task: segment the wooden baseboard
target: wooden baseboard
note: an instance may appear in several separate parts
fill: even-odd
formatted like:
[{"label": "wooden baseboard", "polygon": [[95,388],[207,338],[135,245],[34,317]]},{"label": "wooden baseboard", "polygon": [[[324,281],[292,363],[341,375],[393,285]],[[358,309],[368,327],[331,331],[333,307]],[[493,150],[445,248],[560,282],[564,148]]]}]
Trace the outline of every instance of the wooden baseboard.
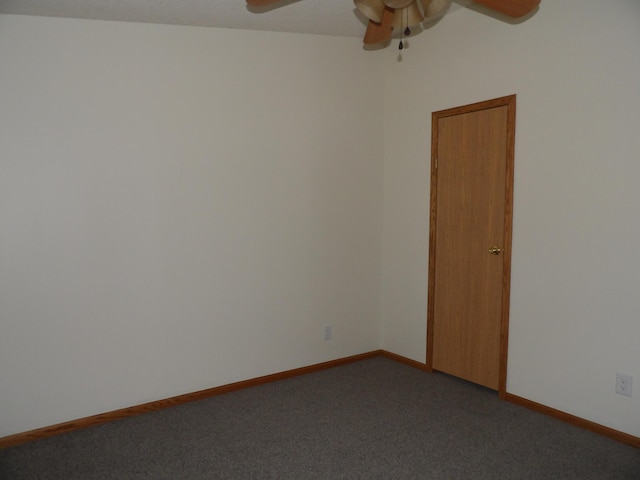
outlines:
[{"label": "wooden baseboard", "polygon": [[635,447],[640,449],[640,438],[584,419],[529,400],[512,394],[507,393],[504,400],[555,418],[565,422],[602,435]]},{"label": "wooden baseboard", "polygon": [[[117,420],[227,393],[344,365],[363,360],[381,356],[427,372],[433,371],[429,366],[406,357],[383,350],[376,350],[365,353],[255,378],[143,404],[41,428],[0,438],[0,448],[10,447],[45,438]],[[635,447],[640,449],[640,438],[606,427],[526,399],[507,393],[504,400],[528,408]]]},{"label": "wooden baseboard", "polygon": [[406,357],[383,350],[381,350],[380,355],[384,357],[410,366],[426,372],[432,372],[432,369],[426,364],[410,359]]},{"label": "wooden baseboard", "polygon": [[143,404],[83,418],[8,436],[0,438],[0,448],[10,447],[45,438],[117,420],[195,401],[239,390],[269,383],[352,363],[366,359],[377,357],[383,354],[382,349],[370,352],[351,356],[308,366],[216,387]]}]

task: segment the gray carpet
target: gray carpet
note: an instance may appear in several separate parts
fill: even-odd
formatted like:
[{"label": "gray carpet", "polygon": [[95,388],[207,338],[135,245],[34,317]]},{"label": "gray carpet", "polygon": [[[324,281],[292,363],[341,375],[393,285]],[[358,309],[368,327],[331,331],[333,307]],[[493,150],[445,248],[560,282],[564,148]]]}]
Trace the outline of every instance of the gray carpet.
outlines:
[{"label": "gray carpet", "polygon": [[69,480],[184,479],[448,479],[574,479],[579,480],[640,479],[640,450],[498,399],[496,393],[442,374],[428,374],[385,358],[376,358],[204,400],[6,449],[0,450],[0,480],[60,479]]}]

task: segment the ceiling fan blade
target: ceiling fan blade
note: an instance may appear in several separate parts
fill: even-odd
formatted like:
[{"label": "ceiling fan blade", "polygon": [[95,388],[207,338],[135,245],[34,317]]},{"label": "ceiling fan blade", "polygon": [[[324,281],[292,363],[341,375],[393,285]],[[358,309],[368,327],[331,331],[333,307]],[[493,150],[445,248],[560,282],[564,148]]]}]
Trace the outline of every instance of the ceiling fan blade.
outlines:
[{"label": "ceiling fan blade", "polygon": [[393,23],[395,9],[385,7],[383,12],[381,21],[380,23],[370,20],[364,36],[364,44],[367,45],[382,43],[390,39],[393,31],[392,21]]},{"label": "ceiling fan blade", "polygon": [[541,0],[473,0],[476,2],[498,12],[513,18],[518,18],[528,14],[535,10],[539,5]]},{"label": "ceiling fan blade", "polygon": [[258,7],[267,6],[276,3],[282,0],[246,0],[247,5],[252,6]]}]

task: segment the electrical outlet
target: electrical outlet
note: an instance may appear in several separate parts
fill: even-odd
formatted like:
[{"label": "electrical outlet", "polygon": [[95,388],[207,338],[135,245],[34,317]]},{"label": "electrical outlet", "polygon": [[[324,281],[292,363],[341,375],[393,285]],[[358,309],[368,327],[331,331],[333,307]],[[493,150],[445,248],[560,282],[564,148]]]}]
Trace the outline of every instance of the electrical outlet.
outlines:
[{"label": "electrical outlet", "polygon": [[632,396],[632,376],[624,374],[618,373],[616,375],[616,393],[628,396]]},{"label": "electrical outlet", "polygon": [[324,329],[323,331],[324,335],[324,339],[325,341],[333,339],[332,338],[332,327],[329,323],[328,325],[324,325]]}]

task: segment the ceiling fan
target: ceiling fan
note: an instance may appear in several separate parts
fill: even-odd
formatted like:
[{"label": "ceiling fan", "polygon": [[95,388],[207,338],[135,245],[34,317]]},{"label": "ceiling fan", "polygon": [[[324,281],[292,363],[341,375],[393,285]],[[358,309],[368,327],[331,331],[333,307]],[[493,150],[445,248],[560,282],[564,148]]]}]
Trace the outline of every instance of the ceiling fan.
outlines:
[{"label": "ceiling fan", "polygon": [[[452,0],[354,0],[355,5],[360,12],[369,19],[368,25],[364,37],[364,45],[371,45],[383,43],[389,40],[392,36],[394,28],[399,28],[406,35],[410,34],[410,27],[416,26],[425,21],[437,18],[445,14]],[[541,0],[473,0],[475,2],[512,18],[517,18],[527,15],[536,9]],[[277,3],[283,0],[246,0],[248,5],[254,7],[262,7]],[[402,41],[399,48],[402,49]]]}]

